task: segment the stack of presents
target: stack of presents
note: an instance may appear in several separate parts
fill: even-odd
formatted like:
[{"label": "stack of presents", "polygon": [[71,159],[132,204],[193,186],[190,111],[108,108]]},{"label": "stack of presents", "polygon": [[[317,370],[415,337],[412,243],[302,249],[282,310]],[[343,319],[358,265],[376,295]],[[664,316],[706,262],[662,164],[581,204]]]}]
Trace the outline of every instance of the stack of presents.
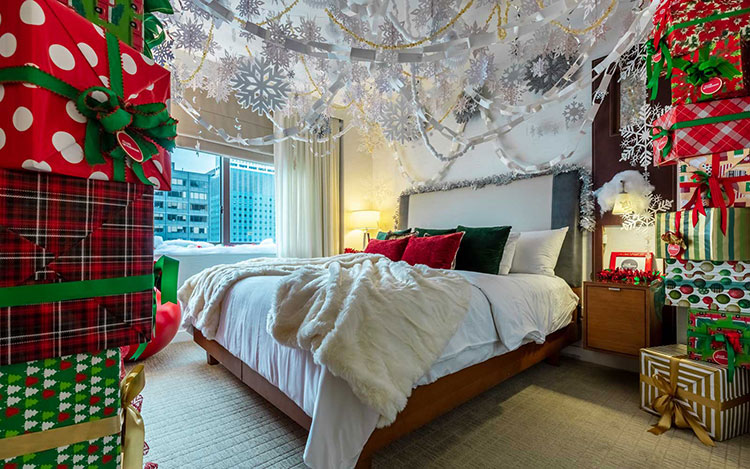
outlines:
[{"label": "stack of presents", "polygon": [[664,0],[654,18],[653,34],[648,43],[649,85],[655,98],[660,75],[671,80],[672,108],[654,121],[652,134],[655,165],[677,165],[678,211],[658,214],[656,220],[656,257],[665,258],[666,303],[677,306],[688,315],[687,344],[648,348],[641,351],[641,406],[645,410],[661,416],[651,432],[660,434],[674,425],[691,429],[707,445],[750,432],[750,50],[746,41],[750,32],[750,0]]},{"label": "stack of presents", "polygon": [[155,286],[163,286],[162,296],[174,302],[174,265],[163,259],[153,263],[153,198],[155,188],[170,189],[170,151],[174,146],[176,123],[165,104],[170,93],[170,73],[152,61],[147,49],[159,41],[162,31],[154,12],[171,13],[168,0],[1,0],[0,9],[0,266],[0,468],[143,468],[144,430],[137,397],[145,382],[142,364],[125,373],[122,355],[138,355],[154,335]]}]

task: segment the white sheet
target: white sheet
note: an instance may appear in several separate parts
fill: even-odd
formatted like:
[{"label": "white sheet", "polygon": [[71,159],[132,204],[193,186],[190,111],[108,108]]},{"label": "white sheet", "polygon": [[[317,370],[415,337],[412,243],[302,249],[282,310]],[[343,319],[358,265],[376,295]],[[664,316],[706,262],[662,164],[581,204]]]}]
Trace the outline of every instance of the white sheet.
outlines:
[{"label": "white sheet", "polygon": [[[375,411],[363,405],[352,393],[346,382],[334,376],[323,367],[315,364],[309,352],[280,345],[266,331],[266,318],[280,277],[251,277],[238,282],[227,295],[222,305],[222,314],[216,337],[217,342],[275,385],[313,418],[304,455],[305,464],[313,468],[349,468],[354,466],[361,450],[375,427],[379,416]],[[427,384],[451,373],[514,349],[528,341],[543,342],[545,336],[567,325],[578,298],[561,278],[529,274],[491,275],[468,272],[460,272],[473,285],[469,313],[436,362],[418,384]]]}]

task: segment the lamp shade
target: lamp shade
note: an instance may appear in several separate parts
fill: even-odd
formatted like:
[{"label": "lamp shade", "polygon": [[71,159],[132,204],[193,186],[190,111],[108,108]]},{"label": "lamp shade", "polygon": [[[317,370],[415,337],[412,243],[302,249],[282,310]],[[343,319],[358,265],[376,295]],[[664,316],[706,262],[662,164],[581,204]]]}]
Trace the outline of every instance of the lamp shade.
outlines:
[{"label": "lamp shade", "polygon": [[355,228],[360,229],[373,229],[378,227],[379,220],[380,216],[380,212],[376,210],[360,210],[351,212],[351,223]]},{"label": "lamp shade", "polygon": [[633,212],[633,205],[629,193],[622,192],[617,195],[614,207],[613,206],[612,213],[616,215],[621,215],[628,214]]}]

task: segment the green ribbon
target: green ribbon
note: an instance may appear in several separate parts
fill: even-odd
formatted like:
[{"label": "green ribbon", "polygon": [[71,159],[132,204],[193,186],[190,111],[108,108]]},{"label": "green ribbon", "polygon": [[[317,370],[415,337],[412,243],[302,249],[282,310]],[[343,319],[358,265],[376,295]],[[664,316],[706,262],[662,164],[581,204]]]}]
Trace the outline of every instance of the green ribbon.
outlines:
[{"label": "green ribbon", "polygon": [[82,299],[104,296],[122,295],[147,290],[153,287],[154,279],[153,274],[145,275],[81,281],[28,285],[0,288],[0,307],[9,307],[40,304],[62,301]]},{"label": "green ribbon", "polygon": [[685,74],[685,81],[694,87],[699,87],[715,77],[723,77],[729,79],[742,75],[742,72],[736,68],[733,64],[723,57],[719,56],[710,56],[709,46],[699,49],[698,63],[691,62],[685,59],[681,58],[674,59],[673,63],[674,67],[682,70]]},{"label": "green ribbon", "polygon": [[[177,303],[177,284],[179,268],[179,261],[166,256],[162,256],[154,263],[154,280],[153,285],[161,291],[161,302],[164,303],[170,302]],[[138,359],[147,347],[149,341],[137,345],[137,349],[128,360],[134,361]],[[155,322],[157,306],[156,302],[155,291],[152,306],[152,314],[153,328],[154,334],[156,326]]]},{"label": "green ribbon", "polygon": [[131,160],[131,169],[141,182],[148,185],[153,185],[144,175],[141,163],[150,159],[158,153],[158,146],[170,151],[175,148],[176,129],[177,121],[169,115],[169,111],[164,103],[151,103],[139,105],[130,104],[124,100],[123,80],[119,41],[110,33],[106,33],[110,78],[110,87],[96,86],[80,90],[58,78],[33,66],[6,67],[0,70],[0,83],[29,83],[43,88],[68,99],[73,100],[79,112],[87,118],[84,146],[85,160],[92,166],[105,163],[105,156],[112,158],[114,167],[114,180],[125,182],[126,153],[119,144],[117,138],[118,132],[123,132],[133,139],[143,155],[143,161]]},{"label": "green ribbon", "polygon": [[166,35],[164,25],[154,13],[173,14],[174,12],[169,0],[146,0],[144,7],[144,19],[143,23],[144,37],[144,54],[153,59],[152,50],[165,41]]},{"label": "green ribbon", "polygon": [[678,122],[675,123],[667,129],[657,125],[653,125],[651,139],[656,140],[666,136],[668,139],[666,144],[661,151],[662,158],[666,158],[670,154],[673,144],[673,131],[679,129],[693,127],[710,124],[745,119],[750,119],[750,111],[743,112],[718,116],[714,116],[693,120]]},{"label": "green ribbon", "polygon": [[723,332],[717,332],[713,334],[707,333],[709,334],[688,330],[688,337],[693,337],[703,341],[703,346],[701,351],[702,355],[706,355],[712,352],[711,343],[714,341],[724,344],[724,348],[727,353],[727,379],[731,384],[734,376],[738,358],[735,351],[734,346]]}]

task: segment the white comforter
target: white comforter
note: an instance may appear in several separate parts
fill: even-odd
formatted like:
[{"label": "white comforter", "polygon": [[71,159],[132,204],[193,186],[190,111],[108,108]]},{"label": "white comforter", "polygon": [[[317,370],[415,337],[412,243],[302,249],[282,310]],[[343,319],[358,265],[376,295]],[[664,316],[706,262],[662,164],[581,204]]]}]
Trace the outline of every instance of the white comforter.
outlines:
[{"label": "white comforter", "polygon": [[389,425],[404,407],[414,385],[429,369],[468,312],[470,284],[462,277],[452,272],[444,272],[421,265],[412,266],[404,262],[392,262],[380,255],[344,255],[328,258],[308,259],[302,267],[299,260],[267,259],[245,261],[234,265],[217,266],[190,277],[177,295],[184,306],[185,323],[208,329],[207,338],[214,338],[220,317],[220,306],[228,289],[242,278],[283,274],[268,318],[267,331],[280,343],[310,351],[316,363],[326,366],[328,370],[348,383],[357,397],[381,415],[380,426]]},{"label": "white comforter", "polygon": [[[304,454],[304,463],[313,468],[353,468],[364,445],[378,422],[378,412],[360,402],[345,381],[332,375],[326,368],[315,363],[310,352],[278,344],[265,329],[266,317],[278,290],[281,276],[245,278],[229,291],[221,307],[221,317],[216,336],[218,342],[287,395],[313,419]],[[451,373],[509,351],[528,341],[543,342],[544,337],[568,324],[571,312],[578,300],[562,279],[539,275],[519,274],[500,276],[456,271],[473,284],[469,312],[434,364],[419,380],[417,385],[427,384]],[[205,335],[208,329],[198,327]]]}]

